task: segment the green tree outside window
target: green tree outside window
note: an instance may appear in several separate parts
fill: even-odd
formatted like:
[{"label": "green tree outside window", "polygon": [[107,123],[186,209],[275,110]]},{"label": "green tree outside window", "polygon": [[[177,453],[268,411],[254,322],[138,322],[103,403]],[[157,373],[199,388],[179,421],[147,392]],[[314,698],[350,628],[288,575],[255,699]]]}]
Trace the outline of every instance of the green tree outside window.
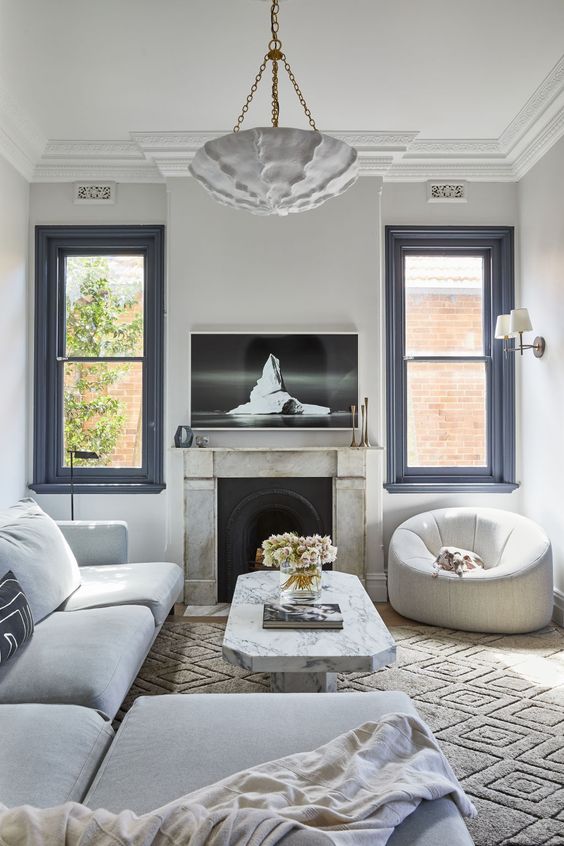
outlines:
[{"label": "green tree outside window", "polygon": [[[122,399],[112,395],[112,390],[128,373],[133,363],[101,360],[117,356],[138,358],[143,355],[143,256],[75,256],[66,259],[66,355],[64,389],[64,440],[65,458],[70,450],[91,450],[99,453],[100,461],[95,464],[109,465],[124,428],[127,410]],[[87,361],[75,361],[76,357],[92,359]],[[93,462],[76,461],[87,465]]]}]

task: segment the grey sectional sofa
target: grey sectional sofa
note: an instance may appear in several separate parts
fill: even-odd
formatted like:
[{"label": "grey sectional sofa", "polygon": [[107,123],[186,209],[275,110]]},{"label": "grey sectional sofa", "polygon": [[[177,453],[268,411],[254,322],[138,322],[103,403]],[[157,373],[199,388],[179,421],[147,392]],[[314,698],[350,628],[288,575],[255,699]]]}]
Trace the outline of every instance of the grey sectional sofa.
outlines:
[{"label": "grey sectional sofa", "polygon": [[170,562],[128,563],[127,525],[122,522],[78,522],[59,524],[79,564],[82,583],[58,609],[37,623],[33,637],[15,658],[0,669],[0,703],[74,704],[94,709],[109,719],[113,718],[137,674],[163,622],[183,588],[183,573],[179,566]]},{"label": "grey sectional sofa", "polygon": [[[12,663],[0,670],[0,802],[9,807],[25,804],[47,807],[73,800],[118,811],[128,808],[142,813],[241,769],[288,753],[315,748],[346,730],[390,712],[414,712],[414,706],[404,693],[183,695],[140,697],[132,706],[115,736],[110,723],[183,583],[179,567],[164,563],[145,565],[127,564],[127,526],[120,522],[59,524],[81,567],[82,584],[61,607],[37,624],[33,638]],[[424,803],[394,832],[388,846],[471,846],[472,841],[457,808],[449,798]],[[290,835],[284,846],[306,846],[303,836]],[[292,732],[280,732],[282,707],[285,724],[291,718]]]},{"label": "grey sectional sofa", "polygon": [[[9,738],[7,745],[0,744],[0,801],[11,807],[24,803],[44,807],[69,801],[82,801],[92,808],[103,807],[116,812],[129,808],[140,814],[241,769],[300,750],[310,750],[349,729],[394,711],[414,713],[414,706],[405,694],[396,692],[332,694],[204,694],[143,697],[136,700],[114,738],[108,724],[98,713],[76,706],[0,705],[0,734]],[[423,803],[395,830],[388,846],[472,846],[473,842],[454,803],[446,798]],[[282,707],[286,726],[291,719],[292,732],[280,732]],[[288,838],[288,846],[299,846],[302,841]]]}]

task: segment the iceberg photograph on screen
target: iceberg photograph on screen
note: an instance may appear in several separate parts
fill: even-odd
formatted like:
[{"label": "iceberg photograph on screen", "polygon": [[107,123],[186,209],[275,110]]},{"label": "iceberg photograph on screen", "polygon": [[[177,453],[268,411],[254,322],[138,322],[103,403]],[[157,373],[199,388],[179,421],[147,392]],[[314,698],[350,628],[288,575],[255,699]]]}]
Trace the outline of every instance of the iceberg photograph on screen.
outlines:
[{"label": "iceberg photograph on screen", "polygon": [[191,425],[194,429],[284,428],[309,429],[349,429],[352,423],[350,407],[358,404],[358,334],[353,332],[327,333],[257,334],[233,332],[192,332],[190,336],[191,388]]}]

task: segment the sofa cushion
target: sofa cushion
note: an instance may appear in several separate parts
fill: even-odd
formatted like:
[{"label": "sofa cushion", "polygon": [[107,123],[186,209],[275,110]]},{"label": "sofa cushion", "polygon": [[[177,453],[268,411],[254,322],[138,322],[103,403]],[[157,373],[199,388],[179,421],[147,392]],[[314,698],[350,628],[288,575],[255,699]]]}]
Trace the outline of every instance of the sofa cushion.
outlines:
[{"label": "sofa cushion", "polygon": [[114,565],[128,562],[128,531],[127,524],[123,521],[94,521],[74,520],[72,521],[57,521],[57,524],[72,550],[80,566],[85,565]]},{"label": "sofa cushion", "polygon": [[156,625],[162,624],[183,588],[183,572],[178,565],[168,562],[142,563],[81,567],[82,585],[62,604],[62,609],[69,611],[106,606],[131,604],[148,606],[154,616]]},{"label": "sofa cushion", "polygon": [[55,612],[37,626],[33,639],[24,646],[17,660],[0,669],[0,703],[39,702],[83,705],[98,710],[109,718],[113,718],[147,654],[155,633],[154,619],[149,609],[141,606],[124,606],[78,611],[73,613]]},{"label": "sofa cushion", "polygon": [[[417,713],[408,696],[400,692],[363,693],[287,694],[248,694],[226,695],[210,694],[172,695],[138,698],[126,716],[85,800],[90,809],[103,808],[117,812],[129,808],[137,813],[145,813],[181,796],[248,767],[297,752],[312,750],[351,728],[390,713]],[[434,846],[447,843],[451,846],[473,846],[461,815],[450,798],[423,803],[394,833],[389,846]],[[409,823],[407,834],[401,831]],[[440,835],[433,840],[433,831]]]},{"label": "sofa cushion", "polygon": [[70,801],[81,801],[113,738],[113,732],[108,722],[91,709],[70,705],[19,704],[15,705],[0,705],[0,801],[9,808],[28,803],[38,807],[47,807]]},{"label": "sofa cushion", "polygon": [[0,580],[0,667],[16,655],[19,648],[32,637],[34,629],[33,617],[26,597],[13,573],[9,571]]},{"label": "sofa cushion", "polygon": [[23,499],[14,506],[0,513],[0,574],[12,570],[26,595],[36,624],[56,609],[80,584],[80,571],[74,555],[55,522],[31,499]]},{"label": "sofa cushion", "polygon": [[402,824],[395,829],[386,846],[448,846],[473,846],[473,840],[457,807],[450,798],[446,797],[431,801],[423,800],[414,812],[405,819]]},{"label": "sofa cushion", "polygon": [[[296,752],[314,749],[341,733],[386,713],[398,711],[416,713],[406,694],[385,692],[381,693],[313,694],[177,694],[138,698],[126,715],[110,751],[87,797],[87,803],[91,808],[104,807],[114,812],[128,808],[138,813],[144,813],[183,795],[245,768]],[[288,730],[281,730],[282,722]]]}]

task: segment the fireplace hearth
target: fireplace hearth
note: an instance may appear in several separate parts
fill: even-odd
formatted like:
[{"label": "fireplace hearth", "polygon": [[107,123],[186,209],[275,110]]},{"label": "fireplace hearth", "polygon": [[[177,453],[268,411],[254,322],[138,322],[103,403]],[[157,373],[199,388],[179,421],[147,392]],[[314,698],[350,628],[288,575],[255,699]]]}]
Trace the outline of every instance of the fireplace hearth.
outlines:
[{"label": "fireplace hearth", "polygon": [[230,602],[238,576],[261,567],[260,558],[257,554],[263,541],[272,534],[290,531],[299,534],[332,534],[333,482],[331,477],[282,479],[254,478],[218,479],[217,516],[218,557],[217,562],[218,586],[218,602]]}]

